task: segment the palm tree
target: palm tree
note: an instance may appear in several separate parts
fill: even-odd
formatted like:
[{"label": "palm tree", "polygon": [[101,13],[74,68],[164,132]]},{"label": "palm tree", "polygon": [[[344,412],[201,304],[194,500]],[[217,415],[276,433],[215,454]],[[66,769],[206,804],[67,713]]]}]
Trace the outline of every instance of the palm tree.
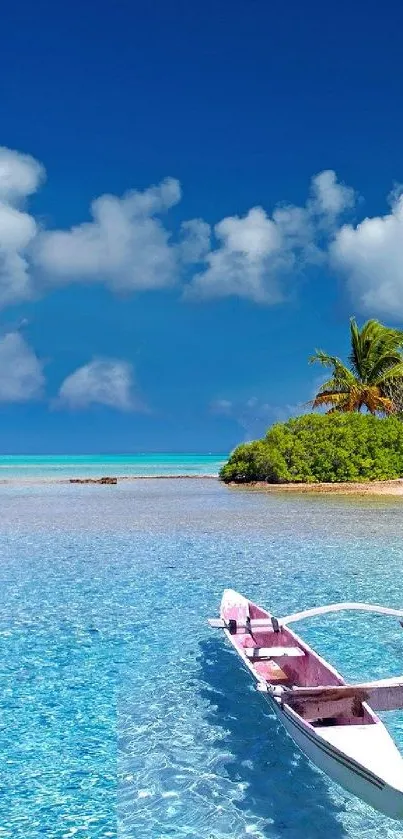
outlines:
[{"label": "palm tree", "polygon": [[321,351],[316,351],[315,355],[311,357],[310,362],[318,362],[324,366],[332,368],[332,377],[321,386],[311,404],[313,408],[330,406],[329,412],[348,412],[359,411],[364,407],[372,414],[378,413],[386,415],[396,412],[397,408],[393,396],[395,386],[401,387],[403,379],[403,332],[385,326],[376,320],[368,320],[360,330],[354,318],[350,319],[351,347],[348,367],[338,358]]}]

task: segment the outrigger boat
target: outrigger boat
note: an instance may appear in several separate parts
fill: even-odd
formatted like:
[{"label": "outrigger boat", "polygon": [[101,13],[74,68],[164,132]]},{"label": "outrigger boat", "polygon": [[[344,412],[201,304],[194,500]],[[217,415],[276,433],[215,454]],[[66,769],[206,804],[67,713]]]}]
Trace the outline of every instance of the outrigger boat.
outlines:
[{"label": "outrigger boat", "polygon": [[315,765],[340,785],[382,813],[394,819],[403,819],[403,758],[376,711],[403,709],[403,677],[358,684],[347,684],[339,673],[289,628],[289,624],[312,616],[350,609],[368,611],[403,619],[403,611],[361,603],[340,603],[316,608],[279,618],[229,588],[223,595],[219,618],[208,620],[211,626],[222,630],[255,680],[257,689],[261,691],[293,740]]}]

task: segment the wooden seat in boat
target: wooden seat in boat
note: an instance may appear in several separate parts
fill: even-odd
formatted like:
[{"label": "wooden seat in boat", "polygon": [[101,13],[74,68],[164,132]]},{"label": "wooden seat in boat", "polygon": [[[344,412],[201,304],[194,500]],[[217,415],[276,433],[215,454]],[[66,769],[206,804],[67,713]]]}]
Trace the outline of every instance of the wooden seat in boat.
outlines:
[{"label": "wooden seat in boat", "polygon": [[252,659],[267,660],[286,657],[303,657],[305,654],[301,648],[297,647],[246,647],[243,651],[247,657]]}]

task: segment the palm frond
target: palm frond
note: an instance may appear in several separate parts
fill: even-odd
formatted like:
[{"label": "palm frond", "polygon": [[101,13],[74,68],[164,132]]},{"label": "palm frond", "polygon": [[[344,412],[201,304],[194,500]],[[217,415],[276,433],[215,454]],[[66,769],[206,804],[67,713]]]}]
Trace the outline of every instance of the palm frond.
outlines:
[{"label": "palm frond", "polygon": [[351,351],[349,359],[352,370],[358,378],[361,374],[361,358],[362,354],[361,350],[360,333],[355,318],[350,318]]},{"label": "palm frond", "polygon": [[403,378],[403,359],[401,359],[387,369],[381,372],[376,383],[381,386],[383,382],[394,380],[399,380]]},{"label": "palm frond", "polygon": [[338,391],[326,390],[318,393],[315,397],[309,404],[314,408],[322,407],[324,406],[331,405],[340,409],[340,406],[345,404],[349,397],[349,391]]},{"label": "palm frond", "polygon": [[381,413],[387,415],[389,415],[396,412],[396,407],[392,399],[382,395],[373,388],[369,388],[364,404],[371,413]]},{"label": "palm frond", "polygon": [[378,321],[373,319],[369,320],[359,329],[354,318],[350,322],[351,343],[350,364],[359,379],[366,383],[374,382],[381,372],[396,363],[402,358],[403,332],[385,326]]},{"label": "palm frond", "polygon": [[321,350],[316,350],[314,354],[308,358],[310,364],[317,362],[321,363],[324,366],[329,367],[334,366],[338,363],[342,362],[336,357],[328,355],[328,354]]},{"label": "palm frond", "polygon": [[[350,319],[351,350],[349,358],[350,367],[346,366],[338,357],[332,356],[318,349],[309,362],[319,362],[323,366],[333,368],[331,378],[322,384],[311,404],[314,408],[329,405],[331,411],[360,411],[363,407],[372,413],[388,415],[396,411],[397,402],[401,403],[401,392],[403,385],[403,332],[385,326],[375,319],[370,319],[359,329],[355,319]],[[393,401],[394,381],[399,398]]]},{"label": "palm frond", "polygon": [[[389,352],[379,357],[372,367],[370,379],[371,383],[379,383],[385,378],[391,378],[402,376],[403,374],[398,372],[399,366],[402,371],[403,369],[403,360],[402,355],[398,352],[393,353]],[[391,371],[396,370],[396,373]]]}]

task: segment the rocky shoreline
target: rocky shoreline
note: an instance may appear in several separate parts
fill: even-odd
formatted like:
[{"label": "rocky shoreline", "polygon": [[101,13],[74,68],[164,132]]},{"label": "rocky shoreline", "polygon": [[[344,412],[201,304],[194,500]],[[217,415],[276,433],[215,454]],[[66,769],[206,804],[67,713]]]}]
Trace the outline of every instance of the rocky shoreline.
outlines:
[{"label": "rocky shoreline", "polygon": [[[403,496],[403,479],[382,481],[341,483],[305,483],[269,484],[263,481],[244,483],[231,482],[223,485],[233,490],[252,492],[304,494],[361,495],[384,496]],[[190,474],[180,475],[128,475],[89,477],[54,477],[48,476],[32,478],[20,477],[0,479],[0,485],[27,486],[48,484],[89,485],[116,485],[121,482],[146,481],[160,481],[173,480],[182,481],[219,480],[218,475],[205,474],[199,475]]]},{"label": "rocky shoreline", "polygon": [[204,474],[199,475],[189,474],[180,475],[174,474],[169,475],[127,475],[113,476],[91,477],[75,477],[75,478],[64,476],[53,477],[49,476],[30,478],[24,477],[6,478],[0,479],[0,485],[27,485],[50,484],[99,485],[116,485],[122,481],[139,481],[162,480],[218,480],[218,475]]},{"label": "rocky shoreline", "polygon": [[[122,480],[126,481],[135,480],[180,480],[216,478],[218,476],[206,475],[157,475],[155,476],[127,476],[111,477],[109,476],[97,478],[71,478],[67,480],[71,484],[92,484],[115,485]],[[66,479],[60,479],[60,482],[66,483]]]}]

